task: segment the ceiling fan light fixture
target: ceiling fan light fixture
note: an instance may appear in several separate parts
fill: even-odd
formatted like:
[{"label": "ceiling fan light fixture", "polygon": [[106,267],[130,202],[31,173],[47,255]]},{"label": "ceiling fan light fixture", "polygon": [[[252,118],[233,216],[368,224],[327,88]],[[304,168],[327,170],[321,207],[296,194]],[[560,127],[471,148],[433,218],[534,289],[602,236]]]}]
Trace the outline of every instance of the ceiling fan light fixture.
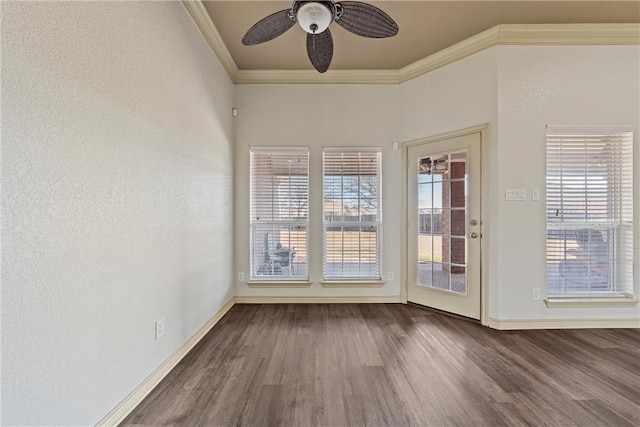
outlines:
[{"label": "ceiling fan light fixture", "polygon": [[393,19],[380,9],[372,5],[358,1],[345,0],[337,3],[333,0],[294,0],[290,9],[281,10],[265,17],[252,26],[246,33],[242,39],[243,45],[250,46],[270,41],[280,36],[294,26],[297,22],[306,33],[306,46],[309,59],[314,68],[320,73],[326,72],[331,64],[334,48],[332,34],[328,27],[334,21],[351,33],[369,38],[384,38],[396,35],[398,31],[398,26]]},{"label": "ceiling fan light fixture", "polygon": [[301,6],[297,11],[296,20],[305,32],[312,34],[318,34],[324,32],[329,26],[333,20],[333,15],[330,9],[321,3],[313,2],[309,2]]}]

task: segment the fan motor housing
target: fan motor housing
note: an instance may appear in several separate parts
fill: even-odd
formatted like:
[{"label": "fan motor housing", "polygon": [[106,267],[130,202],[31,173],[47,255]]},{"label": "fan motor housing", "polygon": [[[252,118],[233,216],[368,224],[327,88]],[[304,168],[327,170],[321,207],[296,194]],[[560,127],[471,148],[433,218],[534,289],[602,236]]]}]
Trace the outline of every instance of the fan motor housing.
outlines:
[{"label": "fan motor housing", "polygon": [[307,3],[318,3],[323,5],[329,9],[333,15],[335,15],[336,5],[334,1],[330,0],[294,0],[292,7],[292,11],[295,16],[300,7]]},{"label": "fan motor housing", "polygon": [[291,15],[290,15],[293,20],[297,21],[297,15],[299,8],[308,3],[317,3],[322,5],[326,7],[330,12],[332,16],[332,19],[335,19],[337,10],[335,2],[331,0],[327,1],[328,0],[294,0],[291,11]]}]

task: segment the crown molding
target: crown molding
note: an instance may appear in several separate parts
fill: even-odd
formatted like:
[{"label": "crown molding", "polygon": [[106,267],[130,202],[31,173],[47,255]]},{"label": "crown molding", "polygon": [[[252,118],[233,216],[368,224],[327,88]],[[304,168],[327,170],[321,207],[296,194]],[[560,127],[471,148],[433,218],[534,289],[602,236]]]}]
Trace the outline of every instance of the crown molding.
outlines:
[{"label": "crown molding", "polygon": [[310,84],[397,85],[494,46],[499,45],[640,45],[640,24],[632,23],[590,24],[504,24],[498,25],[397,70],[330,70],[322,74],[312,70],[239,70],[220,35],[200,0],[182,0],[185,7],[220,61],[234,84]]},{"label": "crown molding", "polygon": [[398,79],[398,72],[395,70],[330,70],[321,74],[313,70],[239,70],[236,76],[235,83],[238,84],[356,84],[379,85],[396,85],[400,83]]},{"label": "crown molding", "polygon": [[599,24],[553,24],[519,25],[513,24],[499,25],[499,32],[497,44],[506,45],[640,45],[640,24],[632,23],[625,23]]},{"label": "crown molding", "polygon": [[201,0],[181,0],[184,6],[192,18],[194,22],[202,34],[227,73],[234,83],[239,70],[220,34],[212,21]]},{"label": "crown molding", "polygon": [[399,84],[410,80],[496,45],[640,45],[640,24],[504,24],[496,26],[397,70],[330,70],[324,74],[319,74],[312,70],[298,71],[270,70],[240,70],[236,80],[236,84],[361,84],[365,85],[388,84]]},{"label": "crown molding", "polygon": [[496,45],[640,45],[640,24],[503,24],[498,25],[400,69],[398,82],[402,83]]},{"label": "crown molding", "polygon": [[402,68],[398,71],[399,77],[399,82],[402,83],[459,60],[495,45],[498,39],[500,26],[496,26],[424,58]]}]

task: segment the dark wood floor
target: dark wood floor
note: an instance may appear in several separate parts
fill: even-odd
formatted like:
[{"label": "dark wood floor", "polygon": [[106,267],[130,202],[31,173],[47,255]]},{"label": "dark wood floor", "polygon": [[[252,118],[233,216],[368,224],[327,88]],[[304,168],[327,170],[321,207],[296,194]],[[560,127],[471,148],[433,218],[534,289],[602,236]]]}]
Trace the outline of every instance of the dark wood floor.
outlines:
[{"label": "dark wood floor", "polygon": [[239,426],[497,426],[501,425],[606,426],[640,426],[640,330],[495,331],[471,322],[442,315],[415,306],[370,304],[329,304],[305,305],[283,304],[279,305],[236,305],[190,353],[128,417],[122,425]]}]

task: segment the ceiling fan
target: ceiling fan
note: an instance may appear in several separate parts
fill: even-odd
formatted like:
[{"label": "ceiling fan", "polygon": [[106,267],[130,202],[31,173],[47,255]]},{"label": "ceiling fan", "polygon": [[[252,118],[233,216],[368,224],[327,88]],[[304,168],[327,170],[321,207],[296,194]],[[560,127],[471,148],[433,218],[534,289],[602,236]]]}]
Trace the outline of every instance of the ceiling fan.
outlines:
[{"label": "ceiling fan", "polygon": [[355,34],[369,38],[381,38],[392,37],[398,33],[399,27],[391,17],[375,6],[365,3],[354,1],[335,2],[334,0],[323,1],[305,0],[294,0],[291,8],[274,13],[259,21],[249,29],[242,39],[242,43],[247,46],[263,43],[271,40],[281,35],[291,28],[297,22],[307,34],[306,46],[309,58],[315,69],[321,73],[327,72],[333,56],[333,39],[328,27],[334,21],[347,30]]}]

